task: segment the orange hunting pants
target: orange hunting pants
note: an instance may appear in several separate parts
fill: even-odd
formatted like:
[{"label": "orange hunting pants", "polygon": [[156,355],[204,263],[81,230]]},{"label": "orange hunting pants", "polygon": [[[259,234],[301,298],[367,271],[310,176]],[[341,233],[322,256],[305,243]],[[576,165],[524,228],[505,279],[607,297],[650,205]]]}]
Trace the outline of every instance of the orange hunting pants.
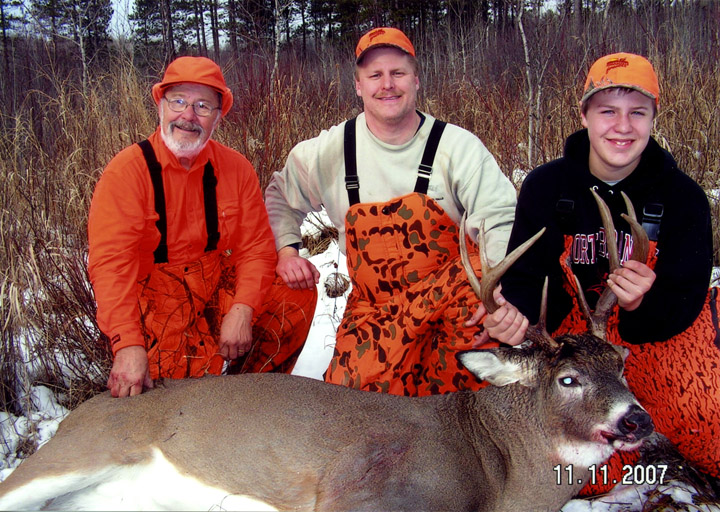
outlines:
[{"label": "orange hunting pants", "polygon": [[[190,264],[178,265],[158,264],[150,275],[138,284],[139,303],[151,377],[179,378],[200,377],[206,374],[221,374],[225,362],[218,354],[218,340],[223,317],[232,305],[235,287],[234,270],[227,262],[228,257],[215,251]],[[260,310],[255,312],[253,320],[253,344],[249,354],[231,363],[231,368],[236,373],[271,371],[290,372],[301,350],[312,322],[318,290],[292,290],[283,284],[282,279],[277,278],[271,287]]]},{"label": "orange hunting pants", "polygon": [[[652,417],[657,431],[667,437],[689,461],[708,474],[720,478],[720,420],[717,415],[720,410],[720,330],[718,326],[718,288],[709,289],[704,307],[695,322],[683,332],[663,342],[639,344],[628,344],[618,334],[618,307],[608,321],[608,340],[629,349],[630,353],[625,361],[625,375],[629,388]],[[574,308],[555,333],[574,333],[587,331],[587,326],[576,299],[577,288],[568,263],[570,241],[566,240],[566,251],[560,259],[565,273],[565,288],[574,299]],[[620,482],[623,464],[631,464],[637,460],[638,454],[619,452],[608,461],[608,486],[585,487],[582,494],[592,495],[611,490],[613,478]],[[654,268],[656,261],[655,243],[651,242],[649,267]]]},{"label": "orange hunting pants", "polygon": [[[485,385],[459,364],[456,357],[457,352],[475,348],[473,335],[478,333],[479,327],[468,328],[463,325],[479,305],[479,300],[470,287],[459,257],[458,227],[435,201],[423,194],[413,193],[385,203],[365,203],[351,206],[346,216],[347,260],[353,287],[337,334],[335,350],[325,381],[365,390],[412,396],[444,393],[464,389],[477,389]],[[469,242],[469,252],[477,256],[477,246]],[[480,268],[479,259],[472,259],[476,269]]]}]

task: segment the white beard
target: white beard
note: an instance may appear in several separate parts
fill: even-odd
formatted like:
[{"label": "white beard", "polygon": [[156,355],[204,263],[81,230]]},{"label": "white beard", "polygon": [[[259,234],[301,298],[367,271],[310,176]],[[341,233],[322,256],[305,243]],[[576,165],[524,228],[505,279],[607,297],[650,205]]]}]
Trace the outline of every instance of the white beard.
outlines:
[{"label": "white beard", "polygon": [[205,147],[209,141],[212,134],[219,121],[219,116],[215,122],[206,138],[203,128],[199,125],[192,123],[192,128],[199,132],[199,137],[194,141],[178,141],[172,136],[172,132],[179,121],[175,121],[168,124],[168,132],[165,128],[163,109],[160,109],[160,115],[161,135],[162,139],[170,151],[179,159],[194,159]]}]

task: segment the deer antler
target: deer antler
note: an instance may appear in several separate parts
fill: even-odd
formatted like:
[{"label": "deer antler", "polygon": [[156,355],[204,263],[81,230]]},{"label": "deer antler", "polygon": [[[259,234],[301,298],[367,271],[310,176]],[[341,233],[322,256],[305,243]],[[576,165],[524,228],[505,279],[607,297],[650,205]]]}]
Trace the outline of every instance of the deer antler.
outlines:
[{"label": "deer antler", "polygon": [[[617,301],[617,297],[608,286],[603,292],[597,302],[595,311],[591,313],[578,279],[575,277],[580,306],[587,319],[592,334],[602,339],[606,339],[607,322],[611,311]],[[633,250],[631,259],[645,263],[649,249],[649,242],[647,234],[638,221],[632,203],[625,193],[621,192],[629,214],[622,214],[623,218],[628,222],[631,228],[633,243]],[[605,231],[606,245],[608,249],[609,268],[610,274],[620,267],[618,249],[615,239],[616,233],[610,212],[607,205],[594,189],[590,189],[598,206]]]},{"label": "deer antler", "polygon": [[[495,266],[490,266],[487,255],[485,240],[484,219],[480,225],[480,256],[482,272],[482,281],[478,279],[470,262],[465,237],[466,237],[465,226],[466,214],[463,214],[460,225],[460,250],[461,260],[471,286],[489,314],[491,314],[499,309],[493,295],[494,290],[507,269],[523,254],[528,250],[545,231],[544,227],[537,233],[504,257],[502,261]],[[542,295],[540,317],[537,324],[529,326],[526,334],[527,338],[539,344],[554,348],[558,346],[557,342],[549,335],[546,328],[547,294],[548,281],[546,276]]]}]

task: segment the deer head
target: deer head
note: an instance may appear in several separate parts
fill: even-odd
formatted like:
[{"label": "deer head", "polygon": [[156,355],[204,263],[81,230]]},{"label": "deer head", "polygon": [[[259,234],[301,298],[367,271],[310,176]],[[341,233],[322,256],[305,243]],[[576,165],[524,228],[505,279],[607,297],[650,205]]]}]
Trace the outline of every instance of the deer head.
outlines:
[{"label": "deer head", "polygon": [[[546,331],[547,282],[546,278],[541,301],[541,311],[538,323],[528,328],[525,342],[519,346],[464,352],[457,357],[472,372],[496,386],[504,386],[514,383],[540,391],[541,400],[549,406],[543,416],[571,439],[595,439],[601,447],[605,441],[605,449],[632,449],[653,430],[652,421],[625,386],[622,377],[627,349],[606,342],[606,328],[609,315],[617,299],[609,287],[604,290],[595,310],[591,312],[578,284],[578,298],[589,325],[588,333],[553,337]],[[504,272],[544,233],[544,229],[513,251],[495,267],[490,267],[481,245],[480,257],[483,273],[480,281],[470,265],[464,236],[461,236],[461,257],[471,285],[490,314],[499,308],[493,297],[493,292]],[[648,237],[636,219],[632,204],[624,193],[623,195],[629,214],[624,216],[631,226],[634,242],[633,259],[644,261],[648,251]],[[593,190],[609,242],[615,240],[615,230],[608,207]],[[619,267],[618,251],[615,243],[608,243],[611,272]],[[571,443],[568,452],[582,452]],[[460,230],[464,235],[464,218]],[[598,424],[598,418],[607,418]]]}]

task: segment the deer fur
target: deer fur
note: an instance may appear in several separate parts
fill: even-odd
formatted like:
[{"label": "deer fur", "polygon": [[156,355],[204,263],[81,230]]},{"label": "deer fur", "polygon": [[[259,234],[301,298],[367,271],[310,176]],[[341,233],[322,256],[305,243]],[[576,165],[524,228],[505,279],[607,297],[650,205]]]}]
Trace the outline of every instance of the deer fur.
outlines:
[{"label": "deer fur", "polygon": [[[132,504],[131,509],[141,509],[149,504],[133,502],[139,483],[130,482],[103,501],[101,484],[122,478],[114,468],[133,467],[139,473],[159,455],[187,479],[163,496],[159,487],[149,508],[223,508],[242,496],[252,498],[251,511],[263,503],[280,510],[394,510],[557,511],[582,485],[577,482],[557,484],[556,464],[573,465],[574,477],[587,481],[587,466],[602,463],[616,449],[634,448],[653,428],[649,418],[622,382],[623,356],[612,346],[596,339],[568,337],[561,352],[549,359],[535,346],[468,352],[460,356],[470,370],[500,387],[419,398],[411,398],[359,391],[297,376],[266,374],[208,377],[199,380],[165,381],[165,385],[133,398],[114,399],[106,392],[82,404],[62,422],[55,437],[18,467],[0,487],[0,509],[84,509],[123,509],[123,502]],[[177,503],[172,495],[193,482],[218,490],[200,503]],[[151,487],[161,476],[149,473],[137,479]],[[640,425],[627,432],[626,423]]]},{"label": "deer fur", "polygon": [[[598,337],[602,316],[597,314],[590,333],[551,338],[542,326],[529,330],[529,340],[517,348],[504,347],[459,353],[460,362],[479,379],[494,384],[479,391],[410,398],[356,390],[296,376],[272,374],[249,374],[167,382],[163,386],[132,398],[114,399],[107,392],[84,403],[65,419],[52,440],[21,464],[0,486],[0,509],[110,509],[281,510],[318,511],[441,510],[486,512],[556,512],[589,480],[589,467],[602,464],[615,450],[634,450],[653,430],[652,420],[629,391],[623,379],[624,351]],[[481,294],[493,289],[500,275],[487,268]],[[497,307],[488,297],[488,309]]]}]

